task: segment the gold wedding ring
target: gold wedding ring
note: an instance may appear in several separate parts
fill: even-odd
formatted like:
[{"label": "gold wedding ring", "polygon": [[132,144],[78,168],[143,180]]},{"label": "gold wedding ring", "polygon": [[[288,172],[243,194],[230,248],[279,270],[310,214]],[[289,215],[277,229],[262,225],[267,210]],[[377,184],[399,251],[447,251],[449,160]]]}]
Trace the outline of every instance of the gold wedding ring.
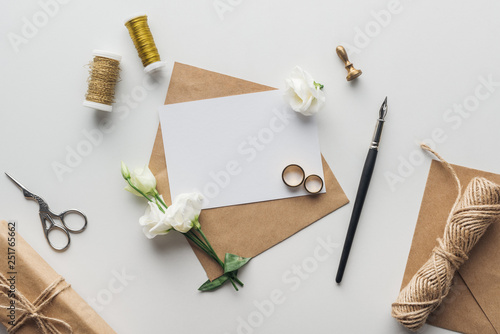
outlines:
[{"label": "gold wedding ring", "polygon": [[311,174],[313,175],[310,175],[305,179],[304,186],[307,192],[312,194],[316,194],[320,192],[323,188],[324,183],[321,177],[315,174]]},{"label": "gold wedding ring", "polygon": [[322,178],[315,174],[310,175],[305,178],[305,173],[302,167],[296,164],[290,164],[283,169],[282,175],[282,179],[285,184],[290,187],[297,187],[303,184],[306,191],[311,194],[316,194],[320,192],[323,188],[324,184]]},{"label": "gold wedding ring", "polygon": [[305,178],[305,174],[303,168],[298,165],[294,164],[290,164],[283,169],[282,176],[283,181],[287,186],[292,187],[296,187],[300,186],[303,182]]}]

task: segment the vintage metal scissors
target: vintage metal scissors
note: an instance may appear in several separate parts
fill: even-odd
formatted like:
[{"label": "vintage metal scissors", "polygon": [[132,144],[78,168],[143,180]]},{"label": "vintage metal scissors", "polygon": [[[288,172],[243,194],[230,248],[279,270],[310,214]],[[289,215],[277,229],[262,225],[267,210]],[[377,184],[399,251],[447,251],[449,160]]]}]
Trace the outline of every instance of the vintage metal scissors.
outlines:
[{"label": "vintage metal scissors", "polygon": [[[31,199],[37,201],[40,207],[39,214],[45,236],[49,244],[54,250],[63,251],[69,247],[71,239],[69,233],[79,233],[85,230],[87,223],[87,217],[81,211],[73,209],[67,210],[60,214],[56,214],[51,211],[47,203],[40,197],[32,193],[24,186],[7,173],[5,173],[23,192],[24,197],[27,199]],[[50,238],[50,233],[55,230],[58,230],[63,232],[67,238],[67,242],[61,247],[56,247],[52,242]],[[71,228],[66,224],[65,219],[71,215],[78,216],[81,221],[83,217],[83,226],[78,229]],[[55,222],[60,220],[60,224]]]}]

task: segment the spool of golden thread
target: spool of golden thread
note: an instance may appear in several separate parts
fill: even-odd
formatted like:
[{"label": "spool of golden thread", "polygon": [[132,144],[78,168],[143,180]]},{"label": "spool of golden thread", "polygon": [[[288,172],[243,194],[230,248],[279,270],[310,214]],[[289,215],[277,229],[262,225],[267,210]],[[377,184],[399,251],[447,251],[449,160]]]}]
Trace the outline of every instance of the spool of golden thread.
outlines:
[{"label": "spool of golden thread", "polygon": [[131,38],[133,42],[144,67],[144,71],[147,73],[153,72],[166,65],[161,60],[148,24],[146,15],[138,15],[126,21],[125,24],[129,32]]},{"label": "spool of golden thread", "polygon": [[98,50],[94,50],[93,53],[94,58],[90,66],[90,77],[88,80],[88,90],[83,105],[92,108],[99,110],[111,112],[112,110],[112,104],[114,101],[115,89],[119,76],[121,56],[107,51]]}]

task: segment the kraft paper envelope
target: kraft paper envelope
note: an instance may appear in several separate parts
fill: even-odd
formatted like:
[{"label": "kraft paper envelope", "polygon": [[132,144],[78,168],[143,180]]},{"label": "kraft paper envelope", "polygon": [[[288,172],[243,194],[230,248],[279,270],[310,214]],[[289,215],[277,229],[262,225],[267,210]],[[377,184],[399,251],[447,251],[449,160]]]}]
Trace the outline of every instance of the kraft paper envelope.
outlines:
[{"label": "kraft paper envelope", "polygon": [[[440,327],[464,333],[491,334],[500,333],[500,221],[491,224],[483,237],[472,250],[469,258],[455,275],[454,284],[450,292],[441,305],[428,319],[428,323]],[[454,179],[441,163],[434,160],[431,166],[412,243],[401,289],[405,287],[415,273],[427,260],[436,244],[436,238],[442,237],[447,218],[457,195]],[[453,165],[461,181],[464,189],[474,176],[482,176],[493,182],[500,184],[500,175]]]},{"label": "kraft paper envelope", "polygon": [[[200,217],[200,221],[204,231],[219,256],[223,259],[225,253],[231,253],[246,257],[254,257],[349,202],[347,198],[328,165],[322,158],[327,193],[313,196],[306,196],[218,208],[203,210]],[[165,104],[178,103],[220,97],[273,90],[273,88],[179,63],[175,63],[173,70]],[[149,166],[157,179],[157,189],[165,197],[167,204],[171,203],[171,199],[167,172],[168,164],[165,160],[161,129],[159,126],[153,149]],[[192,245],[193,249],[210,279],[214,279],[222,274],[221,268],[204,253]],[[181,137],[178,143],[183,143]]]}]

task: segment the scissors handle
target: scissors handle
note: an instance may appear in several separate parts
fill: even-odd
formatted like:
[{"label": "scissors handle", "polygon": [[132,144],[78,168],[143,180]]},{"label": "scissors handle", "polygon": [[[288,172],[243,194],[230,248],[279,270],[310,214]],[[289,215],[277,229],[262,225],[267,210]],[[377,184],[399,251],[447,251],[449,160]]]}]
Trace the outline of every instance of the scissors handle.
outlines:
[{"label": "scissors handle", "polygon": [[[63,212],[57,216],[61,221],[62,224],[67,231],[73,233],[80,233],[84,231],[87,226],[87,218],[84,213],[78,210],[74,209],[70,209]],[[70,227],[66,224],[65,219],[67,217],[71,215],[77,215],[83,218],[84,222],[81,228],[77,229],[74,229]]]},{"label": "scissors handle", "polygon": [[[61,226],[55,224],[53,218],[48,214],[44,213],[40,213],[40,217],[45,236],[47,241],[52,248],[57,251],[64,251],[69,247],[70,243],[70,236],[68,231],[65,227]],[[66,243],[59,247],[53,244],[49,235],[55,230],[61,231],[65,235],[66,239]]]}]

